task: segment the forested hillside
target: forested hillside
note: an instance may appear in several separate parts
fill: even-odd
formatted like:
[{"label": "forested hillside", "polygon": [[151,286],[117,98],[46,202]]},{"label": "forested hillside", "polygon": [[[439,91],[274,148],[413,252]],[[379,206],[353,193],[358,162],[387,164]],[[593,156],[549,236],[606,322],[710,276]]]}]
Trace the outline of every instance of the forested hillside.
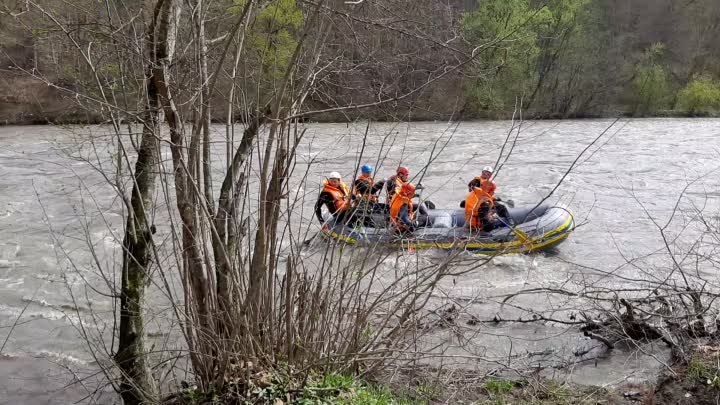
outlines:
[{"label": "forested hillside", "polygon": [[[305,109],[334,111],[314,114],[314,120],[345,120],[360,117],[389,120],[505,117],[522,108],[526,116],[549,118],[631,115],[648,116],[671,114],[699,115],[716,114],[720,107],[720,4],[715,0],[370,0],[349,2],[337,0],[321,4],[336,16],[325,28],[324,36],[309,42],[325,47],[321,59],[304,61],[303,67],[317,70]],[[109,2],[90,0],[61,2],[6,0],[0,7],[0,123],[99,121],[103,118],[83,107],[88,101],[72,96],[75,90],[92,88],[99,77],[105,84],[132,71],[142,72],[143,59],[127,60],[122,64],[108,61],[114,50],[143,49],[134,37],[109,37],[104,29],[149,19],[141,11],[142,1]],[[277,82],[276,72],[286,63],[300,31],[303,14],[317,4],[308,0],[269,0],[248,29],[254,32],[246,46],[257,48],[258,59],[228,60],[220,81],[239,79],[260,89]],[[212,6],[221,17],[208,26],[209,50],[216,53],[242,1],[218,0]],[[115,83],[122,91],[128,110],[138,110],[138,87],[143,82],[141,73],[134,80]],[[234,98],[240,112],[247,103],[262,102],[262,90],[253,95],[227,92],[223,96]],[[183,78],[183,65],[195,63],[179,44],[176,77]],[[85,49],[97,67],[94,73],[72,48]],[[371,104],[388,98],[397,100],[359,109],[337,107]],[[64,33],[52,19],[59,17],[69,30]],[[214,111],[213,118],[222,120],[229,112]],[[273,58],[267,58],[267,49],[273,49]]]}]

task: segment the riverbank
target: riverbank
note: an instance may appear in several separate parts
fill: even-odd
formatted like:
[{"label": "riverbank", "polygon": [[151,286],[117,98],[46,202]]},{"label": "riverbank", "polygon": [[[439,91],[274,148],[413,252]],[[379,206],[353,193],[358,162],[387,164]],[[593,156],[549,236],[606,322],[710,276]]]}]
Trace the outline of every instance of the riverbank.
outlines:
[{"label": "riverbank", "polygon": [[[0,126],[31,125],[87,125],[108,123],[108,118],[99,114],[97,108],[87,108],[84,102],[32,78],[20,74],[11,78],[0,78]],[[475,112],[435,111],[428,106],[421,108],[414,104],[411,109],[400,106],[393,108],[381,108],[314,114],[306,119],[311,122],[330,123],[352,122],[356,120],[368,120],[376,122],[411,121],[487,120],[503,120],[512,118],[512,110],[506,113],[490,112]],[[616,118],[614,117],[661,118],[720,117],[720,112],[699,114],[692,114],[678,110],[662,110],[650,115],[637,115],[619,106],[610,106],[603,111],[588,111],[566,116],[530,110],[523,113],[524,119],[543,120]],[[225,123],[224,111],[217,111],[213,121],[217,123]],[[309,110],[323,110],[323,106],[313,107],[311,102]],[[236,121],[242,121],[243,117],[237,116]]]},{"label": "riverbank", "polygon": [[[56,115],[39,115],[32,112],[28,113],[20,112],[14,117],[6,117],[0,118],[0,126],[20,126],[43,125],[53,126],[60,125],[96,125],[109,124],[109,121],[99,116],[95,116],[86,112],[69,107]],[[525,120],[571,120],[594,119],[608,119],[620,117],[629,118],[720,118],[720,113],[690,114],[678,111],[667,111],[651,116],[635,116],[630,113],[622,112],[617,115],[607,114],[586,114],[578,116],[566,117],[549,116],[541,115],[525,117]],[[356,120],[378,122],[396,122],[390,117],[380,115],[364,114],[349,120],[347,115],[324,114],[310,117],[306,122],[319,123],[333,123],[352,122]],[[453,117],[449,116],[422,114],[424,115],[415,115],[410,119],[402,120],[406,122],[450,121]],[[479,116],[462,119],[466,121],[486,121],[509,120],[511,116]],[[212,119],[212,123],[224,125],[225,121]]]},{"label": "riverbank", "polygon": [[201,393],[194,386],[165,399],[164,405],[207,405],[217,403],[227,404],[244,403],[275,405],[294,404],[301,405],[428,405],[451,404],[494,405],[526,404],[543,405],[610,404],[631,403],[643,398],[645,391],[632,391],[632,396],[623,396],[620,391],[596,387],[586,387],[544,379],[533,379],[511,380],[492,378],[477,380],[472,384],[461,384],[440,385],[436,383],[413,384],[405,386],[370,383],[337,374],[330,374],[314,381],[311,377],[306,387],[298,388],[285,384],[281,381],[270,381],[254,383],[249,386],[235,383],[230,384],[226,390],[220,393]]},{"label": "riverbank", "polygon": [[248,379],[240,377],[230,382],[223,392],[202,393],[194,386],[166,398],[165,405],[201,405],[220,402],[225,404],[246,403],[277,405],[286,404],[319,405],[405,405],[418,404],[429,405],[452,404],[493,405],[528,404],[537,405],[612,405],[633,404],[656,405],[695,405],[716,404],[720,398],[720,344],[716,341],[687,347],[688,357],[678,357],[658,379],[655,384],[624,382],[612,387],[579,385],[565,381],[561,378],[553,379],[536,376],[517,378],[503,378],[492,376],[479,376],[472,372],[419,369],[397,373],[381,378],[362,380],[333,373],[322,376],[313,375],[293,379],[278,373],[257,372],[253,374],[242,372],[240,376],[248,375]]}]

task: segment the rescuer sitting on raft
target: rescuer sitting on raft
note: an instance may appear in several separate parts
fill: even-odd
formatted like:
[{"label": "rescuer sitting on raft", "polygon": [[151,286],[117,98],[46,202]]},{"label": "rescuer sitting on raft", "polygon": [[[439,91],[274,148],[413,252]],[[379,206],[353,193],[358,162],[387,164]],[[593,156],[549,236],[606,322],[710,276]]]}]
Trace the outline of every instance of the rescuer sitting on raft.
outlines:
[{"label": "rescuer sitting on raft", "polygon": [[465,207],[465,218],[467,226],[472,230],[481,230],[488,233],[494,229],[494,220],[495,214],[504,218],[508,218],[507,208],[501,204],[496,204],[500,199],[495,197],[496,185],[491,179],[493,172],[493,168],[489,166],[485,166],[482,171],[481,175],[476,177],[468,184],[469,192],[465,200],[461,203],[461,207]]},{"label": "rescuer sitting on raft", "polygon": [[339,221],[344,220],[350,213],[350,191],[347,185],[342,181],[341,176],[338,172],[332,172],[324,182],[322,188],[315,205],[315,213],[318,220],[321,224],[325,222],[323,218],[321,209],[324,204],[330,213]]},{"label": "rescuer sitting on raft", "polygon": [[361,173],[354,182],[354,198],[358,200],[365,200],[374,203],[378,203],[378,198],[377,194],[383,187],[385,183],[384,179],[376,182],[373,177],[373,166],[366,164],[361,167]]},{"label": "rescuer sitting on raft", "polygon": [[403,185],[409,182],[409,177],[410,173],[409,168],[402,166],[397,169],[396,174],[390,177],[385,184],[387,193],[386,203],[390,206],[394,195],[398,193],[402,189]]},{"label": "rescuer sitting on raft", "polygon": [[366,164],[361,167],[361,173],[354,182],[353,194],[354,204],[354,212],[356,217],[364,226],[376,226],[370,214],[387,212],[386,204],[379,204],[377,194],[383,187],[385,183],[384,179],[376,182],[373,178],[373,166]]},{"label": "rescuer sitting on raft", "polygon": [[415,213],[413,210],[413,206],[412,199],[415,194],[415,186],[411,183],[405,183],[399,191],[394,194],[390,204],[390,222],[395,229],[397,231],[401,234],[412,232],[420,225],[415,219]]}]

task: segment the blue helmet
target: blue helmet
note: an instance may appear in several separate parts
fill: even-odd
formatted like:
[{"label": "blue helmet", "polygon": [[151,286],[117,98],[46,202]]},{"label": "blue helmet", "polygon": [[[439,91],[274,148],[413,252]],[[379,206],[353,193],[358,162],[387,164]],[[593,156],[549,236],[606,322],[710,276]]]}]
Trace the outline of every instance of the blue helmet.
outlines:
[{"label": "blue helmet", "polygon": [[373,171],[373,166],[369,165],[370,164],[366,164],[361,167],[361,172],[364,174],[371,174]]}]

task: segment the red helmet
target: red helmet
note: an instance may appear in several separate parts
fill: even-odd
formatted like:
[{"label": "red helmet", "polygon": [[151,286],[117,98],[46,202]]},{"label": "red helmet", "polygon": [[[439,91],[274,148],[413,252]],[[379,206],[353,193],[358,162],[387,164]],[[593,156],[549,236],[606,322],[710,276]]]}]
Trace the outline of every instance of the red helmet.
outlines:
[{"label": "red helmet", "polygon": [[397,169],[397,175],[400,175],[409,176],[410,174],[409,168],[405,167],[406,166],[402,166]]},{"label": "red helmet", "polygon": [[414,195],[416,188],[414,184],[410,183],[406,183],[402,186],[401,191],[401,193],[407,196],[413,197],[412,196]]}]

